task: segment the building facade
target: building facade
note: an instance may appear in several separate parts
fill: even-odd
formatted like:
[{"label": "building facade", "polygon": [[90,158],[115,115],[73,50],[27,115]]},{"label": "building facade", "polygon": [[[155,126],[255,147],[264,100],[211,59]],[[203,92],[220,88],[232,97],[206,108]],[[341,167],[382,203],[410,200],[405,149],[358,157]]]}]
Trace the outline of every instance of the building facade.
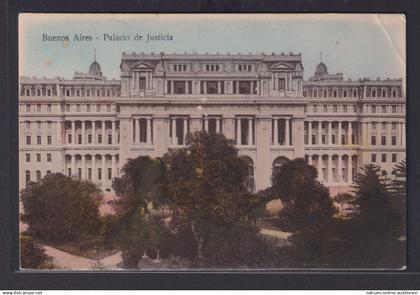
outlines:
[{"label": "building facade", "polygon": [[20,189],[28,182],[40,180],[46,173],[59,172],[95,182],[105,191],[112,192],[112,178],[119,176],[121,169],[128,159],[143,155],[162,157],[168,150],[185,146],[185,134],[196,131],[220,132],[235,142],[240,154],[249,164],[250,189],[257,190],[269,187],[272,170],[280,167],[286,159],[304,158],[318,170],[318,178],[334,192],[349,188],[359,168],[364,164],[374,162],[390,173],[394,165],[405,158],[405,98],[402,79],[375,79],[344,80],[342,73],[329,74],[326,65],[321,62],[310,79],[304,82],[301,54],[260,54],[256,55],[206,54],[123,54],[121,60],[121,80],[107,80],[96,60],[91,64],[88,73],[76,72],[73,79],[54,78],[54,79],[21,77],[19,102],[20,146]]}]

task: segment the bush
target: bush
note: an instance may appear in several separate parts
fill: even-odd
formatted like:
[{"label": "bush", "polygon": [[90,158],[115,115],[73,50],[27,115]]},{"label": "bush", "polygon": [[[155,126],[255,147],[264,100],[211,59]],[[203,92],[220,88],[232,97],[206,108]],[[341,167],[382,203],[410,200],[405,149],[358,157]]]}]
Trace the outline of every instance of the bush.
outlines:
[{"label": "bush", "polygon": [[40,245],[35,242],[31,236],[26,233],[22,233],[20,241],[20,258],[21,256],[20,267],[23,269],[51,269],[56,267],[52,263],[52,258],[46,255],[44,250]]}]

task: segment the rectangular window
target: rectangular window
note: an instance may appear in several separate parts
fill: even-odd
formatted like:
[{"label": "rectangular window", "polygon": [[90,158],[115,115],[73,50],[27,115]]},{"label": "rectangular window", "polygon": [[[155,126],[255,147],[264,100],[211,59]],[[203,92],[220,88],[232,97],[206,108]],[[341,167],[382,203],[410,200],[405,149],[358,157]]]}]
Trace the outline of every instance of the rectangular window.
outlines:
[{"label": "rectangular window", "polygon": [[311,144],[314,145],[316,144],[316,135],[312,135],[312,140]]},{"label": "rectangular window", "polygon": [[139,89],[143,89],[142,90],[146,89],[146,78],[144,77],[140,77],[139,82]]},{"label": "rectangular window", "polygon": [[70,112],[70,104],[66,104],[66,112]]},{"label": "rectangular window", "polygon": [[30,171],[26,171],[25,176],[26,184],[30,182]]},{"label": "rectangular window", "polygon": [[31,145],[31,136],[26,136],[26,143],[27,145]]},{"label": "rectangular window", "polygon": [[357,110],[357,106],[355,105],[353,105],[353,112],[355,112],[356,114]]},{"label": "rectangular window", "polygon": [[376,136],[371,136],[371,145],[376,145]]},{"label": "rectangular window", "polygon": [[26,155],[26,162],[28,162],[29,164],[30,160],[30,154],[26,154],[25,157]]},{"label": "rectangular window", "polygon": [[81,111],[81,105],[80,104],[76,104],[76,111],[79,112]]},{"label": "rectangular window", "polygon": [[41,127],[41,121],[37,121],[37,128],[40,129]]},{"label": "rectangular window", "polygon": [[78,144],[82,144],[82,135],[80,134],[78,134]]},{"label": "rectangular window", "polygon": [[52,159],[51,154],[47,154],[47,162],[51,162]]},{"label": "rectangular window", "polygon": [[346,144],[346,135],[343,134],[341,140],[341,144],[344,145]]},{"label": "rectangular window", "polygon": [[92,168],[88,168],[88,180],[91,180],[92,178]]},{"label": "rectangular window", "polygon": [[86,104],[86,111],[89,112],[91,111],[91,105],[90,104]]},{"label": "rectangular window", "polygon": [[[106,90],[106,96],[109,97],[111,96],[111,92],[108,88],[108,90]],[[140,84],[141,86],[141,83]]]},{"label": "rectangular window", "polygon": [[385,105],[383,105],[382,108],[382,112],[385,113],[387,112],[387,109]]},{"label": "rectangular window", "polygon": [[187,93],[186,88],[186,82],[184,81],[174,81],[173,83],[174,87],[174,91],[172,91],[176,94],[185,94]]},{"label": "rectangular window", "polygon": [[41,104],[37,104],[37,107],[36,105],[37,112],[41,112]]},{"label": "rectangular window", "polygon": [[30,127],[30,121],[26,121],[25,124],[27,129],[31,128]]},{"label": "rectangular window", "polygon": [[80,97],[80,90],[76,90],[76,96],[79,97]]},{"label": "rectangular window", "polygon": [[88,143],[91,144],[92,142],[92,134],[88,134]]},{"label": "rectangular window", "polygon": [[110,134],[108,134],[108,144],[112,144],[112,135]]},{"label": "rectangular window", "polygon": [[392,107],[392,113],[396,113],[397,112],[397,108],[394,104]]},{"label": "rectangular window", "polygon": [[96,111],[99,112],[101,111],[101,106],[102,105],[98,104],[96,106]]},{"label": "rectangular window", "polygon": [[386,145],[386,136],[381,136],[381,143],[382,145]]},{"label": "rectangular window", "polygon": [[100,95],[100,89],[97,89],[96,92],[96,96],[99,97]]},{"label": "rectangular window", "polygon": [[279,90],[285,90],[285,80],[286,79],[283,78],[279,79]]},{"label": "rectangular window", "polygon": [[86,96],[89,97],[91,96],[91,91],[90,90],[86,90]]},{"label": "rectangular window", "polygon": [[47,121],[47,128],[50,129],[51,129],[52,122],[51,121]]},{"label": "rectangular window", "polygon": [[372,105],[371,107],[372,113],[376,113],[376,106]]},{"label": "rectangular window", "polygon": [[98,144],[101,144],[102,142],[102,135],[100,134],[98,134]]},{"label": "rectangular window", "polygon": [[37,162],[41,162],[41,154],[37,153],[39,154],[36,154],[36,156]]},{"label": "rectangular window", "polygon": [[30,112],[31,107],[30,104],[27,104],[26,107],[26,112]]},{"label": "rectangular window", "polygon": [[313,108],[313,112],[316,113],[317,111],[317,105],[314,105]]},{"label": "rectangular window", "polygon": [[50,145],[52,144],[52,137],[51,136],[47,136],[47,144]]},{"label": "rectangular window", "polygon": [[397,161],[397,154],[392,154],[392,163],[396,163]]},{"label": "rectangular window", "polygon": [[111,180],[112,178],[112,169],[110,168],[108,168],[108,180]]},{"label": "rectangular window", "polygon": [[387,155],[385,154],[381,154],[381,159],[382,163],[385,163],[387,160]]},{"label": "rectangular window", "polygon": [[337,112],[338,110],[338,106],[337,105],[333,105],[333,112]]},{"label": "rectangular window", "polygon": [[78,179],[81,179],[82,170],[83,169],[79,168],[76,170],[78,171],[77,176]]},{"label": "rectangular window", "polygon": [[375,163],[376,161],[376,154],[372,154],[371,157],[371,162]]},{"label": "rectangular window", "polygon": [[343,107],[343,112],[345,112],[346,114],[347,110],[347,106],[345,104]]},{"label": "rectangular window", "polygon": [[67,143],[71,144],[72,142],[72,135],[70,134],[68,134],[68,142]]},{"label": "rectangular window", "polygon": [[328,108],[327,105],[325,105],[323,106],[324,112],[328,112]]},{"label": "rectangular window", "polygon": [[[171,81],[167,81],[167,92],[168,94],[172,93],[171,85]],[[203,87],[201,87],[201,92],[203,89]],[[203,83],[204,82],[201,82],[201,86]]]},{"label": "rectangular window", "polygon": [[69,173],[67,173],[68,177],[71,177],[72,176],[72,172],[71,168],[68,168],[67,172]]},{"label": "rectangular window", "polygon": [[109,104],[106,105],[106,110],[107,112],[111,112],[111,105]]},{"label": "rectangular window", "polygon": [[98,175],[97,179],[100,180],[101,180],[102,176],[102,169],[100,168],[98,168]]},{"label": "rectangular window", "polygon": [[391,143],[392,145],[396,145],[396,136],[392,136],[391,139]]},{"label": "rectangular window", "polygon": [[41,136],[37,136],[37,144],[40,145],[42,144]]},{"label": "rectangular window", "polygon": [[51,112],[52,108],[51,104],[47,104],[47,112]]},{"label": "rectangular window", "polygon": [[326,144],[326,136],[324,135],[322,135],[322,144]]},{"label": "rectangular window", "polygon": [[336,144],[336,138],[334,134],[331,136],[331,138],[332,144]]}]

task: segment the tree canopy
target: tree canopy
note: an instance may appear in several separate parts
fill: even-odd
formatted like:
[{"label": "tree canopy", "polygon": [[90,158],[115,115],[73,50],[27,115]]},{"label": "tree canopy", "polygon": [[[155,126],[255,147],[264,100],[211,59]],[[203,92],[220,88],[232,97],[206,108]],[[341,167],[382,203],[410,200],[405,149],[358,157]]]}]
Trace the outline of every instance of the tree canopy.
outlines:
[{"label": "tree canopy", "polygon": [[28,224],[28,233],[39,239],[55,242],[57,241],[64,242],[96,234],[100,229],[101,225],[99,211],[99,206],[102,195],[100,189],[95,185],[86,181],[75,180],[60,173],[48,174],[39,182],[30,182],[21,192],[21,198],[24,209],[22,216],[22,221]]}]

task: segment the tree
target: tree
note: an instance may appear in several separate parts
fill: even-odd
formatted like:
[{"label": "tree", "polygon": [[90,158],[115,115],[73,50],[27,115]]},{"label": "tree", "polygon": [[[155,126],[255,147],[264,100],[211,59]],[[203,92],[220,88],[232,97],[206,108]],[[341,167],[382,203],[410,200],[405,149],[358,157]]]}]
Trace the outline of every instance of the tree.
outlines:
[{"label": "tree", "polygon": [[165,170],[163,162],[159,158],[153,159],[148,156],[140,156],[135,159],[129,159],[122,169],[122,176],[113,180],[112,186],[118,198],[114,203],[114,208],[119,215],[129,214],[133,211],[143,208],[148,213],[148,204],[151,203],[155,206],[158,206],[164,203],[164,199],[157,181],[162,177]]},{"label": "tree", "polygon": [[52,263],[52,258],[45,254],[45,250],[38,244],[34,241],[32,237],[25,232],[22,232],[20,240],[20,267],[23,269],[51,269],[56,268]]},{"label": "tree", "polygon": [[[163,162],[159,159],[153,159],[147,156],[141,156],[135,159],[130,159],[122,169],[123,175],[119,178],[115,178],[112,185],[119,198],[114,202],[113,206],[119,216],[118,225],[119,229],[115,241],[122,251],[123,261],[125,266],[131,268],[137,268],[139,260],[146,251],[151,252],[156,252],[156,256],[159,257],[160,253],[165,247],[169,238],[169,231],[164,224],[160,216],[153,216],[149,209],[149,203],[156,207],[162,206],[165,203],[158,180],[163,176],[165,170]],[[111,234],[116,230],[112,230]]]},{"label": "tree", "polygon": [[233,224],[240,221],[247,222],[254,217],[256,208],[261,204],[257,197],[248,191],[245,184],[247,168],[247,163],[238,156],[238,152],[231,140],[227,140],[222,134],[211,134],[204,132],[198,132],[188,135],[186,141],[187,147],[170,151],[163,157],[167,167],[167,172],[161,183],[170,206],[178,213],[183,215],[187,219],[197,245],[197,259],[202,261],[205,248],[213,237],[213,233],[219,228]]},{"label": "tree", "polygon": [[24,212],[22,215],[22,221],[28,223],[28,233],[39,239],[51,242],[60,242],[71,241],[97,235],[101,225],[100,221],[99,208],[101,193],[98,187],[90,182],[77,180],[71,178],[59,173],[47,174],[40,182],[31,182],[21,192],[21,198],[24,208]]},{"label": "tree", "polygon": [[284,206],[284,212],[280,214],[287,212],[289,217],[296,225],[300,230],[309,230],[312,228],[316,231],[318,227],[325,223],[329,222],[336,211],[333,205],[333,202],[329,195],[329,190],[316,180],[317,176],[317,171],[314,167],[307,165],[304,159],[296,159],[283,164],[279,170],[273,172],[272,179],[271,195],[273,199],[280,199]]},{"label": "tree", "polygon": [[403,204],[394,203],[392,199],[392,195],[389,191],[388,179],[383,177],[382,171],[380,167],[374,164],[368,164],[361,168],[361,172],[356,175],[355,180],[355,185],[356,203],[358,210],[355,220],[355,230],[353,234],[349,239],[349,244],[351,244],[351,252],[353,252],[353,261],[357,266],[372,267],[401,267],[405,262],[405,243],[397,239],[401,234],[401,220],[404,214],[401,215],[401,207]]},{"label": "tree", "polygon": [[299,158],[285,163],[277,170],[273,171],[272,180],[272,186],[268,191],[272,199],[280,199],[283,204],[283,208],[278,215],[294,234],[289,238],[292,244],[287,250],[297,266],[319,267],[325,265],[328,261],[328,256],[331,255],[331,243],[334,237],[328,234],[332,231],[334,223],[333,217],[336,211],[334,207],[327,188],[317,181],[317,170],[313,167],[308,165],[304,159]]},{"label": "tree", "polygon": [[392,176],[393,174],[394,178],[391,185],[391,190],[394,194],[404,196],[405,198],[406,192],[406,161],[404,160],[397,164],[396,164],[392,171]]}]

